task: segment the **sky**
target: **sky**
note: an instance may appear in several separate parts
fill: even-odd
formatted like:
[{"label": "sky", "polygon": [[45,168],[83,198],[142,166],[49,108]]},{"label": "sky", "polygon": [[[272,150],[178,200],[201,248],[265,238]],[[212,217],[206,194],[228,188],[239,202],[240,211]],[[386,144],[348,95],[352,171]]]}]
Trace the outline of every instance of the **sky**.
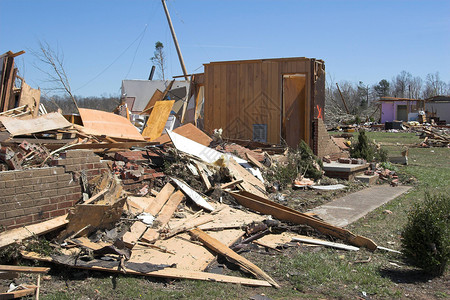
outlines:
[{"label": "sky", "polygon": [[[362,1],[335,0],[331,1],[275,0],[166,0],[188,73],[203,73],[203,64],[215,61],[240,60],[265,58],[304,57],[323,59],[325,63],[328,80],[359,82],[372,85],[383,79],[389,80],[403,70],[424,79],[428,73],[439,72],[442,80],[450,84],[450,1],[417,0]],[[166,55],[168,77],[183,75],[162,5],[161,0],[0,0],[0,52],[25,50],[26,54],[16,57],[16,63],[20,74],[32,88],[45,88],[50,86],[44,73],[36,67],[43,67],[32,53],[39,50],[39,42],[45,42],[64,56],[64,65],[73,93],[80,96],[119,96],[122,79],[147,79],[151,70],[156,41],[162,41]]]}]

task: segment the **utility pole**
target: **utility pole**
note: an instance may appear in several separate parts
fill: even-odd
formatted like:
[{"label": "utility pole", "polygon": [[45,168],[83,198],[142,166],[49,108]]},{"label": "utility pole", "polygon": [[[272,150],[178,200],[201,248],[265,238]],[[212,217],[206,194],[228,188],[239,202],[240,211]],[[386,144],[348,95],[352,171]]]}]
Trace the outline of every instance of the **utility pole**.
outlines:
[{"label": "utility pole", "polygon": [[177,39],[171,20],[165,1],[166,0],[161,0],[163,6],[168,22],[173,38],[174,42],[178,55],[179,59],[182,69],[185,80],[188,80],[188,76],[184,62],[182,55]]}]

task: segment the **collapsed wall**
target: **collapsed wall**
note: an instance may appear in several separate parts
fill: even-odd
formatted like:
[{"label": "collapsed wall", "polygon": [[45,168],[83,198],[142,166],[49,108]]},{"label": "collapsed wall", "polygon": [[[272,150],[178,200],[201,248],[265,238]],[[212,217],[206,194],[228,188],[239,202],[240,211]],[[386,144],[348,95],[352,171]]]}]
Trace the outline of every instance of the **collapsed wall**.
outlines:
[{"label": "collapsed wall", "polygon": [[313,124],[313,128],[314,136],[313,141],[314,153],[320,158],[322,158],[329,155],[332,160],[336,160],[341,157],[348,157],[348,153],[342,151],[339,147],[334,141],[329,134],[323,121],[321,118],[315,118]]},{"label": "collapsed wall", "polygon": [[60,158],[52,160],[50,163],[51,167],[37,168],[25,170],[17,170],[0,172],[0,231],[7,230],[43,221],[66,214],[71,207],[82,198],[81,178],[82,174],[86,175],[87,181],[108,170],[106,162],[100,160],[100,157],[90,150],[73,150],[60,153]]}]

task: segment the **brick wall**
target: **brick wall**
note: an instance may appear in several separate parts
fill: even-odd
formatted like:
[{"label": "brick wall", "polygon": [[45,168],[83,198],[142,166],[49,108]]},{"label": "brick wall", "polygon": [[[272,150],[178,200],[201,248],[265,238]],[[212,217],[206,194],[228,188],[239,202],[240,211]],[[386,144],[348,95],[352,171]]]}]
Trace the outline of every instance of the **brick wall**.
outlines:
[{"label": "brick wall", "polygon": [[313,144],[314,153],[320,158],[328,155],[334,160],[340,157],[345,157],[349,154],[344,153],[338,146],[331,138],[326,129],[326,127],[322,119],[314,119],[313,125],[314,127],[314,146]]},{"label": "brick wall", "polygon": [[0,230],[10,229],[38,222],[65,214],[72,205],[81,198],[81,187],[73,178],[71,174],[65,172],[64,168],[60,167],[51,167],[49,168],[39,168],[21,171],[8,171],[0,172]]},{"label": "brick wall", "polygon": [[89,150],[70,150],[60,154],[60,158],[50,161],[52,167],[31,169],[20,171],[6,171],[0,172],[0,231],[16,228],[21,226],[39,222],[66,214],[71,207],[82,198],[82,192],[79,178],[82,171],[87,175],[88,180],[101,173],[108,170],[107,163],[100,161],[100,157]]}]

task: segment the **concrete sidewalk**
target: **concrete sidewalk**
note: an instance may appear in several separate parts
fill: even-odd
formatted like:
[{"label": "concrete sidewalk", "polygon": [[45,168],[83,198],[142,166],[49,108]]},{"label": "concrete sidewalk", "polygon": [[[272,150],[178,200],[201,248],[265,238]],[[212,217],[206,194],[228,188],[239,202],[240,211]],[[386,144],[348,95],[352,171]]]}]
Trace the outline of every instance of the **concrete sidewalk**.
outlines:
[{"label": "concrete sidewalk", "polygon": [[318,207],[310,211],[315,213],[326,222],[339,227],[344,227],[362,217],[383,204],[392,200],[411,189],[411,186],[402,186],[392,187],[388,185],[376,185],[360,191],[350,194]]}]

